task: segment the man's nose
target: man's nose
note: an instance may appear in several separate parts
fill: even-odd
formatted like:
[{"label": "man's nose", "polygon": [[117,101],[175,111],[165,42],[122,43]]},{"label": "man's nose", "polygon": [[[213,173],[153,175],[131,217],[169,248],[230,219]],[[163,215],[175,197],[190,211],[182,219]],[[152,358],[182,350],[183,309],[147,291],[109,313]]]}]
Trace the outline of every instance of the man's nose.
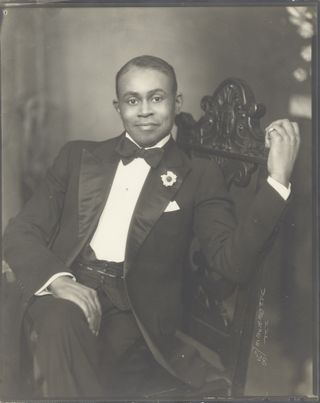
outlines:
[{"label": "man's nose", "polygon": [[138,116],[139,115],[141,117],[147,117],[153,114],[153,112],[150,103],[146,100],[145,100],[141,102],[139,112]]}]

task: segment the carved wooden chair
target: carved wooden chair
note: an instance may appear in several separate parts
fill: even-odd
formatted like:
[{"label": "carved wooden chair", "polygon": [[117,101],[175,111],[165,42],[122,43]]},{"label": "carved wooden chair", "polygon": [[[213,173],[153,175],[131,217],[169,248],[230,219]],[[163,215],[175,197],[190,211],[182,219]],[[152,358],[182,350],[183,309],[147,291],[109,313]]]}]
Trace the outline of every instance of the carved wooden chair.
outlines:
[{"label": "carved wooden chair", "polygon": [[[201,101],[201,107],[204,112],[203,116],[196,122],[190,114],[182,113],[177,116],[177,142],[189,153],[216,160],[223,172],[229,189],[237,192],[237,188],[246,193],[247,198],[252,198],[257,190],[261,175],[265,174],[267,154],[264,143],[264,133],[260,128],[260,119],[265,113],[264,105],[256,103],[253,93],[244,80],[230,78],[221,83],[212,96],[204,96]],[[261,270],[258,266],[249,283],[236,286],[217,274],[208,274],[205,260],[195,237],[190,248],[189,265],[186,292],[186,314],[183,331],[189,336],[203,345],[218,354],[232,382],[231,396],[242,396],[244,391],[258,299]]]}]

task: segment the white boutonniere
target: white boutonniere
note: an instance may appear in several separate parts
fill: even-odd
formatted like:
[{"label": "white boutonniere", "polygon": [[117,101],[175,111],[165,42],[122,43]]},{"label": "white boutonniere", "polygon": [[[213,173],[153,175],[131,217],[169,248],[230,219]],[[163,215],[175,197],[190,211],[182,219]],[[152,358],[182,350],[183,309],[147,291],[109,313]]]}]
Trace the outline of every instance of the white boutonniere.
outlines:
[{"label": "white boutonniere", "polygon": [[161,175],[161,178],[164,186],[167,187],[171,186],[175,183],[177,179],[177,175],[176,175],[171,171],[167,171],[166,174]]}]

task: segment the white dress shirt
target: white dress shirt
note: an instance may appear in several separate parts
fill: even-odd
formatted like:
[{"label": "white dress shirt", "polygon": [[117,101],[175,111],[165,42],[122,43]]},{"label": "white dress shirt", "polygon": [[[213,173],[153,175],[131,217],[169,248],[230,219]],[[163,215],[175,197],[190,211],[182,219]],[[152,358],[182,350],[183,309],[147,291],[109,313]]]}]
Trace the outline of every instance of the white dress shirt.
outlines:
[{"label": "white dress shirt", "polygon": [[[115,175],[108,199],[99,220],[97,228],[90,243],[91,248],[94,250],[97,259],[119,262],[124,261],[127,238],[132,215],[146,178],[150,170],[148,163],[142,158],[136,158],[126,165],[120,160]],[[170,138],[169,134],[153,147],[163,147]],[[133,141],[128,134],[125,135],[132,141]]]},{"label": "white dress shirt", "polygon": [[[143,158],[136,158],[125,166],[120,159],[115,175],[110,192],[103,211],[101,215],[95,232],[91,240],[90,245],[94,251],[97,259],[118,262],[124,261],[127,238],[132,215],[146,178],[149,172],[150,167]],[[291,192],[291,184],[287,188],[269,176],[267,179],[268,183],[277,191],[284,200],[287,200]],[[48,290],[49,285],[57,278],[61,276],[71,276],[75,281],[75,277],[69,272],[60,272],[52,276],[34,295],[40,296],[50,294]],[[159,147],[163,147],[170,138],[170,134],[155,145],[148,148]],[[126,137],[133,141],[139,148],[139,146],[126,132]]]}]

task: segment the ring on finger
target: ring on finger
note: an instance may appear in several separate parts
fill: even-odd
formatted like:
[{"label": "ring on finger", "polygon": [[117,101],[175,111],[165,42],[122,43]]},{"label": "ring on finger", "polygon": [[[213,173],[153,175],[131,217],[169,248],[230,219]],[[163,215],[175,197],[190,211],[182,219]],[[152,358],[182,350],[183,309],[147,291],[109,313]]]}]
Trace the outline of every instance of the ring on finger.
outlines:
[{"label": "ring on finger", "polygon": [[273,127],[269,128],[271,129],[268,129],[267,133],[270,134],[274,131],[278,131]]}]

